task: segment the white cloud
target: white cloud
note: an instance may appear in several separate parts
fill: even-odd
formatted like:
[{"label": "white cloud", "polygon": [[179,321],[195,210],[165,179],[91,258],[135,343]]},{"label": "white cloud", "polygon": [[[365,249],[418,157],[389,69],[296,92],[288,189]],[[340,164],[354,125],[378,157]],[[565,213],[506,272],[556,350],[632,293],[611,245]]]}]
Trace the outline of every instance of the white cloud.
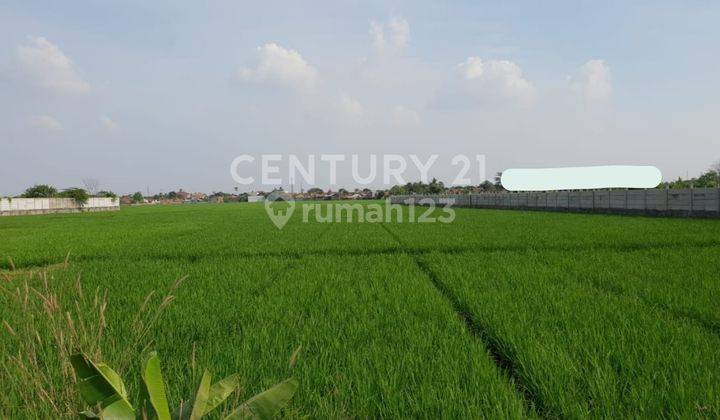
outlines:
[{"label": "white cloud", "polygon": [[356,99],[346,95],[343,95],[340,99],[337,108],[340,120],[343,125],[354,127],[362,126],[366,121],[367,117],[367,113],[364,106]]},{"label": "white cloud", "polygon": [[108,131],[112,131],[116,129],[117,128],[117,124],[111,119],[107,116],[104,115],[100,117],[100,121],[103,127]]},{"label": "white cloud", "polygon": [[35,37],[30,40],[30,45],[21,45],[17,47],[17,54],[19,61],[23,68],[36,83],[43,87],[60,93],[81,94],[89,92],[91,86],[83,80],[78,73],[72,60],[68,57],[55,45],[43,37]]},{"label": "white cloud", "polygon": [[370,34],[373,40],[374,47],[380,52],[391,50],[399,50],[403,48],[408,44],[410,36],[410,30],[409,23],[404,19],[394,18],[385,24],[375,21],[370,21]]},{"label": "white cloud", "polygon": [[28,118],[28,124],[32,127],[44,132],[49,133],[58,133],[63,131],[63,127],[61,123],[56,119],[50,116],[46,115],[36,115]]},{"label": "white cloud", "polygon": [[417,112],[411,109],[398,105],[393,108],[392,113],[392,119],[394,124],[400,126],[412,126],[420,124],[420,118]]},{"label": "white cloud", "polygon": [[458,65],[458,67],[465,79],[470,81],[475,84],[482,94],[499,95],[508,98],[516,99],[522,102],[528,102],[533,100],[535,96],[535,90],[531,83],[523,77],[521,68],[516,64],[510,61],[504,60],[488,60],[484,61],[478,57],[469,57],[465,62]]},{"label": "white cloud", "polygon": [[269,43],[257,48],[259,56],[259,61],[255,68],[241,68],[239,72],[240,79],[244,81],[255,82],[269,82],[278,83],[291,86],[300,89],[311,89],[316,85],[318,76],[316,70],[303,58],[301,54],[294,50],[287,49],[274,43]]},{"label": "white cloud", "polygon": [[572,88],[588,100],[601,101],[608,99],[612,93],[611,77],[610,70],[604,60],[598,59],[593,59],[588,61],[580,67],[578,74],[572,81]]}]

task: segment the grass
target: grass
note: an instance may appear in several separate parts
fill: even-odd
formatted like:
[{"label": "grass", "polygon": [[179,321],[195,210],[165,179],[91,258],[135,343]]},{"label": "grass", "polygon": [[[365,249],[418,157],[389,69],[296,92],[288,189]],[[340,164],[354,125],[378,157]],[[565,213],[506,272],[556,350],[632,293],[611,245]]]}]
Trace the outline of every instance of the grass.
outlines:
[{"label": "grass", "polygon": [[[301,223],[297,213],[281,232],[268,219],[261,204],[225,204],[219,205],[123,208],[120,212],[0,218],[0,283],[11,292],[25,283],[40,288],[42,267],[59,301],[71,308],[78,276],[85,289],[108,292],[102,353],[109,365],[120,365],[128,353],[119,343],[133,334],[132,319],[151,290],[165,291],[178,277],[188,276],[149,334],[172,384],[168,394],[173,403],[190,396],[204,368],[219,376],[240,372],[246,396],[287,378],[287,358],[299,344],[303,349],[293,374],[302,384],[285,415],[292,417],[507,417],[720,417],[720,279],[720,223],[715,221],[531,212],[459,209],[452,224],[341,224]],[[6,356],[0,374],[0,417],[9,417],[18,406],[41,412],[37,404],[29,405]],[[10,326],[21,325],[22,314],[7,293],[0,294],[0,318]],[[5,332],[0,335],[0,353],[18,354],[18,338]],[[127,383],[137,383],[138,367],[129,363]]]}]

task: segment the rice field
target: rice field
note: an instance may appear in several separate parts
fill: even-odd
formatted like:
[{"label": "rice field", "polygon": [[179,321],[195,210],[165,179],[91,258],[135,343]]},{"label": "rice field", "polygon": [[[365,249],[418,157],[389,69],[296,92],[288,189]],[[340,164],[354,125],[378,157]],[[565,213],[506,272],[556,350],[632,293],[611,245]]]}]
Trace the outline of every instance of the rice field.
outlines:
[{"label": "rice field", "polygon": [[[150,334],[170,383],[169,398],[175,402],[192,394],[205,367],[220,377],[239,371],[245,391],[251,395],[288,377],[288,357],[300,344],[303,348],[292,375],[301,381],[300,390],[283,414],[288,417],[330,418],[411,417],[419,418],[652,417],[720,417],[720,221],[469,209],[458,209],[453,223],[302,223],[298,214],[281,230],[276,229],[258,203],[124,208],[118,212],[0,218],[0,280],[9,291],[21,281],[17,273],[47,269],[49,279],[70,297],[78,275],[85,290],[107,289],[107,340],[118,343],[130,333],[132,317],[151,290],[164,290],[179,277],[188,276]],[[11,377],[6,357],[0,370],[0,417],[39,417],[43,413],[23,411],[23,383]],[[19,316],[8,294],[0,294],[0,319],[12,326]],[[0,353],[17,353],[13,334],[0,329]],[[100,343],[105,361],[112,366],[122,357],[118,348]],[[137,378],[137,366],[131,365],[125,375]],[[132,396],[140,391],[130,384]]]}]

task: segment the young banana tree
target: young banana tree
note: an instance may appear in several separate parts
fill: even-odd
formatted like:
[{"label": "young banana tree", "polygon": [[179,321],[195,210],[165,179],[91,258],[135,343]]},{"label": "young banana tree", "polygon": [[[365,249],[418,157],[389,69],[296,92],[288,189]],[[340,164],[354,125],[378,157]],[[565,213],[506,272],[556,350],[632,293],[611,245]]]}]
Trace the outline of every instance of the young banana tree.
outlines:
[{"label": "young banana tree", "polygon": [[[120,376],[106,364],[92,361],[84,353],[78,353],[71,356],[71,362],[78,379],[78,389],[82,398],[92,409],[79,413],[87,418],[96,418],[112,420],[129,420],[139,418],[145,418],[161,420],[197,420],[214,410],[222,403],[238,388],[240,380],[237,374],[231,375],[213,384],[211,374],[205,370],[198,389],[193,399],[187,403],[183,404],[171,413],[168,402],[159,359],[156,353],[152,351],[142,362],[142,404],[136,408],[129,402],[126,389]],[[251,398],[233,410],[224,419],[228,420],[247,419],[268,419],[273,417],[291,400],[299,385],[296,379],[290,378]]]}]

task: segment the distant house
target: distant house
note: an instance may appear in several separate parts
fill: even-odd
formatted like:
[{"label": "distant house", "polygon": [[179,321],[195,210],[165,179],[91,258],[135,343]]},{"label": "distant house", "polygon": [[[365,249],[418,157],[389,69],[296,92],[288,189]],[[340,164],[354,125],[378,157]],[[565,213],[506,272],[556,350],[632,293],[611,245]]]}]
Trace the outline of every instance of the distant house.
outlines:
[{"label": "distant house", "polygon": [[120,197],[120,204],[123,205],[128,205],[133,204],[133,198],[129,195],[124,195]]},{"label": "distant house", "polygon": [[175,194],[177,194],[177,198],[181,201],[184,201],[189,199],[190,194],[181,189]]},{"label": "distant house", "polygon": [[199,192],[194,192],[196,193],[191,193],[189,197],[190,199],[191,200],[196,202],[201,201],[205,201],[207,200],[207,196],[205,193]]},{"label": "distant house", "polygon": [[216,195],[209,198],[209,202],[214,203],[223,203],[224,201],[224,197],[220,195]]}]

